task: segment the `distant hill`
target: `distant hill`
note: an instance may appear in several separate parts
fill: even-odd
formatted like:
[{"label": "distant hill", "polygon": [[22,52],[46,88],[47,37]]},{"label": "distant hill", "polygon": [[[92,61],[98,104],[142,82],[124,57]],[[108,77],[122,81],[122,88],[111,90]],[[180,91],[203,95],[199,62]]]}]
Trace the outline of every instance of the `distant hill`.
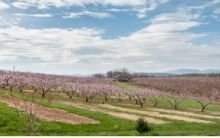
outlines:
[{"label": "distant hill", "polygon": [[174,74],[178,75],[187,74],[207,74],[216,73],[220,73],[220,70],[212,69],[203,70],[195,69],[177,69],[175,70],[167,71],[166,73]]},{"label": "distant hill", "polygon": [[158,77],[156,76],[164,77],[171,76],[184,75],[199,74],[220,74],[220,70],[212,69],[205,70],[193,69],[175,69],[177,70],[173,70],[165,72],[156,72],[152,73],[148,72],[137,72],[133,73],[135,72],[131,73],[135,76],[153,76]]},{"label": "distant hill", "polygon": [[166,73],[160,72],[152,73],[148,72],[150,73],[144,72],[138,72],[134,73],[131,73],[135,76],[138,77],[139,76],[143,76],[141,77],[146,76],[151,76],[160,77],[158,76],[164,77],[171,76],[175,76],[175,74],[170,73]]}]

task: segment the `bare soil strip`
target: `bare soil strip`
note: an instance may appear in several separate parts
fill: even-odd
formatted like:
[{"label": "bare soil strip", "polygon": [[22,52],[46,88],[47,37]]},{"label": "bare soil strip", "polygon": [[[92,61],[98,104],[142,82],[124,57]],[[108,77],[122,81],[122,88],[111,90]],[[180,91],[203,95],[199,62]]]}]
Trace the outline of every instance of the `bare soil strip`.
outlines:
[{"label": "bare soil strip", "polygon": [[125,112],[135,113],[142,114],[154,117],[160,117],[164,118],[163,117],[168,119],[175,120],[183,121],[188,122],[203,123],[212,123],[214,122],[198,119],[193,118],[178,116],[179,115],[174,115],[162,114],[158,112],[150,111],[144,111],[132,109],[119,107],[110,105],[108,104],[100,104],[99,106],[104,108],[107,109],[113,109]]},{"label": "bare soil strip", "polygon": [[32,90],[27,89],[22,91],[26,92],[34,92],[34,90],[33,90]]},{"label": "bare soil strip", "polygon": [[[120,97],[121,100],[124,100],[129,99],[127,97],[123,96]],[[114,96],[110,96],[110,98],[115,99],[120,99],[118,97]]]},{"label": "bare soil strip", "polygon": [[216,116],[208,115],[199,114],[190,112],[183,111],[179,111],[167,109],[152,108],[150,109],[149,110],[161,112],[168,113],[172,113],[184,115],[198,117],[204,118],[215,119],[220,119],[220,117]]},{"label": "bare soil strip", "polygon": [[40,105],[34,104],[35,103],[19,100],[15,98],[3,95],[0,95],[0,102],[2,102],[7,104],[11,107],[30,113],[34,113],[35,114],[37,118],[49,121],[55,121],[67,123],[74,124],[98,124],[99,122],[95,120],[82,116],[80,116],[75,114],[69,113],[63,110],[57,109],[48,108]]},{"label": "bare soil strip", "polygon": [[[98,107],[85,104],[78,103],[66,102],[62,102],[62,103],[73,106],[74,107],[87,110],[91,111],[104,113],[109,115],[123,119],[131,120],[132,121],[136,121],[140,116],[132,114],[123,113],[110,111],[99,108]],[[154,124],[164,124],[169,122],[159,119],[157,119],[149,117],[144,117],[149,123]]]}]

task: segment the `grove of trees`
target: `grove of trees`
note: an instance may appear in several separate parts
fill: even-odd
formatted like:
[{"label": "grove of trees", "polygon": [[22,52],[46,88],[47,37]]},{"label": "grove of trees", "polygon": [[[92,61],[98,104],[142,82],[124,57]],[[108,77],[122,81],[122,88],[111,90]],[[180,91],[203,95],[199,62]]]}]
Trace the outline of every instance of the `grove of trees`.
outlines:
[{"label": "grove of trees", "polygon": [[128,70],[124,68],[123,69],[119,69],[110,71],[109,70],[106,74],[108,78],[113,78],[118,81],[125,82],[131,81],[132,77],[132,73],[131,75]]},{"label": "grove of trees", "polygon": [[[74,96],[82,98],[88,103],[96,97],[102,97],[103,103],[108,102],[109,98],[114,97],[121,103],[125,97],[129,100],[133,100],[135,104],[139,104],[143,108],[147,99],[153,106],[157,107],[161,98],[167,99],[168,102],[174,109],[178,109],[183,99],[191,99],[197,101],[201,106],[201,111],[204,111],[209,104],[220,101],[220,77],[188,77],[184,76],[180,77],[149,77],[133,78],[133,82],[134,84],[141,86],[133,89],[120,88],[114,85],[114,80],[113,76],[121,73],[117,72],[108,72],[108,78],[90,77],[76,77],[68,76],[52,75],[36,73],[3,71],[0,71],[0,88],[9,90],[13,95],[13,91],[17,91],[23,93],[25,89],[32,89],[35,93],[39,94],[43,98],[47,97],[48,93],[54,93],[63,94],[67,95],[72,100]],[[127,70],[121,71],[126,75],[122,77],[123,81],[131,79],[125,79],[129,76]],[[121,79],[117,80],[121,82]]]}]

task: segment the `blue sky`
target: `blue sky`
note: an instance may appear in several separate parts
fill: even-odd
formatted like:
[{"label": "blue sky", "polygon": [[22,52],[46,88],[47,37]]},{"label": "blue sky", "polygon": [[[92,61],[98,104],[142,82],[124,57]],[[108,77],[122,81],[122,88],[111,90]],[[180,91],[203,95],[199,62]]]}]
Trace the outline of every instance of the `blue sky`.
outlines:
[{"label": "blue sky", "polygon": [[220,69],[220,0],[127,0],[0,0],[0,69],[11,69],[15,65],[17,70],[25,71],[66,74],[86,74],[100,72],[104,72],[111,69],[121,68],[125,67],[132,71],[149,72],[157,72],[171,70],[179,68],[210,69]]}]

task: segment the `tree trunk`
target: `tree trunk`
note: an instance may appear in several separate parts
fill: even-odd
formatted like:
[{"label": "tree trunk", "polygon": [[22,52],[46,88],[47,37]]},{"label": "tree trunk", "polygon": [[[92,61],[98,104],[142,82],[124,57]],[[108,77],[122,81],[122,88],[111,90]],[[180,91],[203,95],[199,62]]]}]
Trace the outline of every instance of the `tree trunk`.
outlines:
[{"label": "tree trunk", "polygon": [[45,94],[47,93],[43,92],[42,94],[42,98],[45,98]]},{"label": "tree trunk", "polygon": [[105,96],[105,102],[109,101],[108,100],[108,98],[106,94]]},{"label": "tree trunk", "polygon": [[72,99],[72,95],[70,94],[69,93],[69,98]]},{"label": "tree trunk", "polygon": [[135,100],[135,104],[138,104],[138,100]]},{"label": "tree trunk", "polygon": [[122,102],[121,98],[117,99],[120,101],[118,102]]},{"label": "tree trunk", "polygon": [[175,103],[174,108],[176,111],[178,107]]},{"label": "tree trunk", "polygon": [[86,98],[86,102],[89,102],[89,99],[87,95]]},{"label": "tree trunk", "polygon": [[153,102],[154,107],[157,107],[158,103],[157,99],[154,99]]},{"label": "tree trunk", "polygon": [[7,86],[5,85],[1,88],[6,89]]},{"label": "tree trunk", "polygon": [[205,109],[205,106],[203,106],[201,110],[203,113]]},{"label": "tree trunk", "polygon": [[13,88],[10,88],[10,92],[12,92]]},{"label": "tree trunk", "polygon": [[22,93],[23,91],[23,89],[19,89],[19,92]]},{"label": "tree trunk", "polygon": [[208,104],[204,105],[202,105],[202,108],[201,110],[203,113]]},{"label": "tree trunk", "polygon": [[141,108],[145,107],[144,106],[142,101],[139,101]]}]

